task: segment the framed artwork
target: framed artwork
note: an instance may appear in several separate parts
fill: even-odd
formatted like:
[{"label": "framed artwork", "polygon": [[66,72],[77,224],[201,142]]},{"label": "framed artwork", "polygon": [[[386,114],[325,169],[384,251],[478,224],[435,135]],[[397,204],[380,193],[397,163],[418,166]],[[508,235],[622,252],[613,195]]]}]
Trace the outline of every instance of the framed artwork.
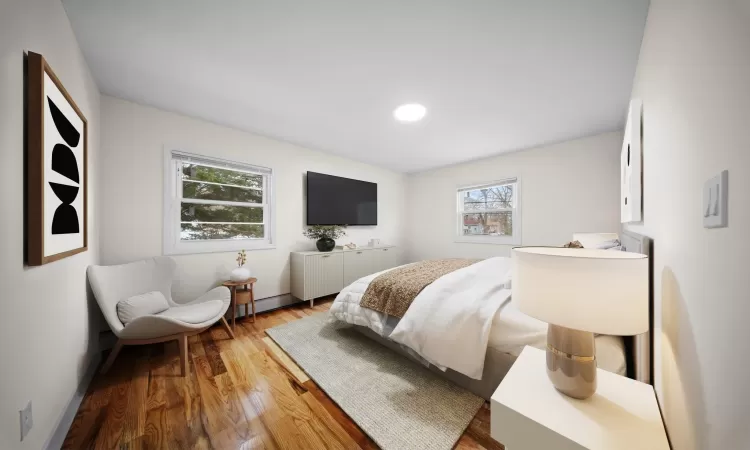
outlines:
[{"label": "framed artwork", "polygon": [[43,265],[87,250],[87,120],[57,77],[41,55],[29,51],[27,61],[27,201],[26,205],[27,217],[27,264],[34,266]]},{"label": "framed artwork", "polygon": [[642,125],[641,116],[642,104],[641,100],[631,100],[628,113],[621,155],[621,223],[638,222],[642,221]]}]

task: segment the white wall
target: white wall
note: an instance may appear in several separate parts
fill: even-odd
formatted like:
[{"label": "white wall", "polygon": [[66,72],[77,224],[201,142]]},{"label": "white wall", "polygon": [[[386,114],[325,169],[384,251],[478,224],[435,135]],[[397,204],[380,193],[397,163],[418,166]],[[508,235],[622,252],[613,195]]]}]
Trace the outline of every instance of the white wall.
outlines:
[{"label": "white wall", "polygon": [[[162,254],[163,191],[163,151],[165,145],[178,147],[187,151],[273,168],[275,172],[276,202],[276,249],[248,251],[248,265],[259,280],[256,286],[256,299],[290,293],[289,252],[295,250],[313,250],[315,243],[301,236],[305,225],[303,176],[308,170],[364,180],[378,183],[378,227],[348,227],[347,236],[339,240],[339,244],[351,242],[364,246],[371,237],[378,237],[385,243],[400,245],[404,203],[405,175],[263,137],[110,97],[102,96],[102,145],[101,174],[104,178],[101,193],[101,255],[103,264],[116,264]],[[234,264],[235,253],[211,253],[177,256],[178,276],[173,290],[176,300],[191,300],[227,277]]]},{"label": "white wall", "polygon": [[[96,351],[98,309],[87,294],[86,267],[98,262],[97,206],[99,185],[96,178],[99,167],[99,93],[80,51],[61,3],[55,0],[4,0],[0,9],[0,155],[0,192],[4,193],[0,217],[0,356],[2,363],[0,374],[0,449],[40,449],[54,430]],[[24,58],[24,51],[34,51],[44,56],[88,120],[89,182],[89,251],[39,267],[24,266]],[[26,440],[20,444],[19,412],[29,399],[33,401],[34,426]]]},{"label": "white wall", "polygon": [[[655,288],[655,384],[673,446],[676,450],[691,449],[750,449],[750,390],[746,361],[750,351],[750,277],[748,273],[750,211],[750,3],[723,0],[685,1],[652,0],[633,89],[633,98],[643,99],[644,224],[626,227],[654,238]],[[702,183],[725,169],[729,170],[729,228],[712,230],[702,228]]]},{"label": "white wall", "polygon": [[615,232],[619,231],[619,156],[622,140],[622,132],[613,132],[595,136],[513,153],[416,174],[408,178],[407,225],[407,260],[412,261],[429,258],[446,257],[486,258],[492,256],[509,256],[511,245],[456,243],[456,187],[519,176],[520,184],[523,245],[561,245],[571,240],[573,232]]}]

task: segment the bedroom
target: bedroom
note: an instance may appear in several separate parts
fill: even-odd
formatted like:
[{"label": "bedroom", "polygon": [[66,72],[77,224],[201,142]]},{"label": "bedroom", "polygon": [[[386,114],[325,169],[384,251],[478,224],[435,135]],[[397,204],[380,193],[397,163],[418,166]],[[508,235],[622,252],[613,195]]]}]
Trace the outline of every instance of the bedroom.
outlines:
[{"label": "bedroom", "polygon": [[[598,448],[617,431],[618,416],[598,431],[562,412],[561,400],[606,416],[594,401],[614,385],[643,387],[655,439],[677,449],[749,448],[750,391],[735,358],[748,352],[746,268],[750,156],[746,150],[750,112],[750,4],[742,0],[697,1],[435,2],[198,3],[67,0],[9,0],[0,4],[0,136],[6,211],[2,218],[2,351],[8,370],[3,371],[0,449],[117,447],[196,448],[502,448],[562,448],[556,439],[568,439],[582,448]],[[638,301],[651,338],[595,337],[599,388],[590,400],[570,400],[553,389],[538,405],[567,420],[568,436],[548,435],[533,401],[517,388],[517,410],[529,428],[499,440],[510,420],[494,425],[511,400],[492,396],[499,386],[520,383],[521,357],[547,348],[547,313],[566,314],[546,303],[533,319],[530,304],[508,309],[530,284],[502,279],[518,256],[513,248],[558,248],[577,239],[585,246],[608,246],[616,240],[631,254],[647,253],[649,297]],[[472,297],[498,309],[483,313],[483,326],[425,329],[454,314],[416,323],[427,345],[407,347],[321,321],[344,313],[357,285],[364,297],[379,272],[382,286],[403,265],[446,259],[470,264],[425,282],[401,318],[371,309],[356,317],[403,335],[423,300],[485,286],[494,293]],[[376,186],[375,216],[355,226],[350,220],[310,220],[313,213],[335,212],[346,201],[321,196],[311,209],[310,172],[361,182],[336,191],[351,197],[359,186]],[[177,314],[187,301],[205,300],[205,322],[144,326],[139,335],[117,315],[117,302],[162,291],[163,296],[136,299],[167,305],[147,316]],[[627,186],[642,203],[623,217],[622,144],[640,131],[642,180]],[[42,225],[70,206],[78,213],[75,244],[47,254]],[[305,229],[348,222],[331,253],[320,251]],[[595,283],[578,283],[568,320],[608,314],[596,302],[580,307]],[[84,152],[72,167],[53,151],[51,171],[28,162],[43,157],[48,136],[62,138],[49,144]],[[591,266],[569,276],[581,280],[599,270],[614,277],[605,297],[611,301],[636,284],[623,282],[624,271]],[[157,287],[139,288],[136,275],[95,269],[143,262]],[[451,378],[459,359],[495,372],[474,385],[469,370]],[[524,335],[502,353],[505,361],[485,360],[486,353],[507,343],[512,330]],[[240,260],[255,281],[225,288]],[[49,184],[78,185],[82,194],[65,204],[60,189],[40,183],[51,176]],[[549,283],[569,267],[538,275],[535,263],[521,270]],[[546,389],[553,386],[541,362],[531,372]],[[593,320],[595,328],[622,326],[627,318]],[[231,197],[186,196],[191,186]],[[462,343],[458,349],[440,345],[438,334]],[[424,116],[394,117],[399,105]],[[565,249],[570,258],[582,259],[586,249]],[[497,310],[517,320],[493,322]],[[203,176],[235,178],[230,184]],[[606,249],[614,263],[623,255]],[[470,282],[450,279],[473,274]]]}]

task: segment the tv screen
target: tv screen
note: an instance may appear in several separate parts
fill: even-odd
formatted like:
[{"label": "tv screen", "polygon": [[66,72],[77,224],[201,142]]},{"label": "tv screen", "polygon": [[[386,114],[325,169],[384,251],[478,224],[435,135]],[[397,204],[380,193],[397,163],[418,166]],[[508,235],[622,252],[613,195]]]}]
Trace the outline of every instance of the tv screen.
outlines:
[{"label": "tv screen", "polygon": [[377,184],[368,182],[311,172],[307,172],[307,225],[377,225]]}]

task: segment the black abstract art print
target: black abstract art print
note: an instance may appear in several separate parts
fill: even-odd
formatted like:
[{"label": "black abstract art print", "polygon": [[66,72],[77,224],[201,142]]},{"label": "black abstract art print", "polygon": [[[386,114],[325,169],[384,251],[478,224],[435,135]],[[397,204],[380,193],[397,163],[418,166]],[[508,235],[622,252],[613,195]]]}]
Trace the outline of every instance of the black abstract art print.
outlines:
[{"label": "black abstract art print", "polygon": [[39,265],[54,261],[87,250],[87,121],[69,94],[41,55],[29,53],[27,60],[28,67],[27,150],[28,169],[27,178],[27,262],[31,265]]},{"label": "black abstract art print", "polygon": [[51,226],[51,235],[80,233],[80,229],[77,211],[72,205],[79,193],[79,177],[78,162],[74,153],[69,146],[77,147],[80,141],[80,134],[55,104],[51,98],[47,97],[47,101],[54,124],[59,135],[66,143],[56,143],[52,150],[51,170],[65,177],[76,185],[68,185],[50,182],[50,186],[58,199],[62,202],[55,211]]}]

